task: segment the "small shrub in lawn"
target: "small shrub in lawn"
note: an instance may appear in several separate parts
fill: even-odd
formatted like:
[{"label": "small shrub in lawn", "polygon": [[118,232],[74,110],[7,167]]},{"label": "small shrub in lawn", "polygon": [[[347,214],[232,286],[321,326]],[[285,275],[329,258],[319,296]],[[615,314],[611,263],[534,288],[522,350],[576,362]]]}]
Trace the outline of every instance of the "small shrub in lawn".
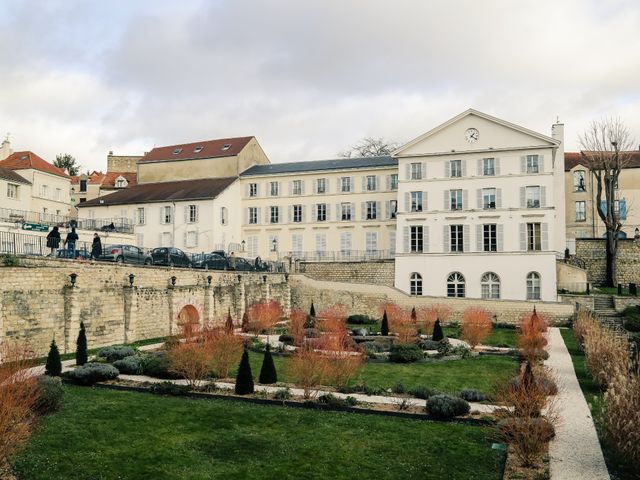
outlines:
[{"label": "small shrub in lawn", "polygon": [[247,349],[243,353],[236,378],[235,389],[235,394],[244,395],[254,393],[254,384]]},{"label": "small shrub in lawn", "polygon": [[430,396],[426,403],[426,410],[429,415],[441,419],[450,419],[459,416],[468,414],[470,410],[469,403],[461,398],[443,394]]},{"label": "small shrub in lawn", "polygon": [[408,390],[408,393],[414,397],[417,398],[426,400],[435,395],[439,393],[437,390],[431,388],[424,385],[419,385]]},{"label": "small shrub in lawn", "polygon": [[366,315],[352,315],[347,318],[347,322],[345,322],[349,324],[366,325],[373,325],[377,323],[378,321],[377,319],[370,317]]},{"label": "small shrub in lawn", "polygon": [[396,408],[400,411],[404,411],[408,410],[411,406],[411,402],[407,399],[405,398],[401,398],[403,399],[399,399],[395,402]]},{"label": "small shrub in lawn", "polygon": [[486,400],[487,396],[482,392],[478,390],[474,389],[464,389],[459,393],[459,397],[469,402],[480,402]]},{"label": "small shrub in lawn", "polygon": [[50,345],[50,349],[47,358],[45,369],[45,375],[52,376],[61,376],[62,368],[60,356],[58,348],[54,339]]},{"label": "small shrub in lawn", "polygon": [[271,345],[267,344],[264,355],[261,369],[259,377],[259,383],[264,384],[272,384],[277,383],[277,375],[272,355],[271,356],[270,346]]},{"label": "small shrub in lawn", "polygon": [[394,363],[413,363],[423,359],[424,358],[424,354],[422,350],[418,345],[412,344],[398,344],[392,346],[390,350],[389,360]]},{"label": "small shrub in lawn", "polygon": [[39,414],[42,415],[53,413],[60,410],[64,403],[64,390],[60,378],[43,375],[38,378],[37,393],[37,397],[33,407],[34,411]]},{"label": "small shrub in lawn", "polygon": [[471,353],[471,349],[465,345],[460,344],[450,349],[450,355],[455,355],[459,356],[464,359],[469,357]]},{"label": "small shrub in lawn", "polygon": [[448,338],[443,338],[439,343],[439,345],[437,349],[439,357],[440,356],[446,356],[451,354],[452,348],[451,344]]},{"label": "small shrub in lawn", "polygon": [[440,341],[434,341],[430,339],[422,339],[418,340],[417,345],[423,350],[437,350],[440,345]]},{"label": "small shrub in lawn", "polygon": [[355,406],[358,404],[358,400],[355,397],[351,396],[347,396],[344,400],[345,404],[348,406]]},{"label": "small shrub in lawn", "polygon": [[287,344],[293,344],[294,342],[294,338],[292,335],[286,334],[281,334],[279,337],[279,341],[284,343]]},{"label": "small shrub in lawn", "polygon": [[4,266],[8,267],[12,267],[19,266],[20,264],[20,260],[17,256],[13,255],[4,255],[0,256],[1,261],[0,263]]},{"label": "small shrub in lawn", "polygon": [[391,389],[392,392],[396,394],[402,394],[407,393],[407,389],[405,385],[404,384],[400,382],[396,382],[392,388]]},{"label": "small shrub in lawn", "polygon": [[432,336],[432,340],[435,341],[440,341],[444,339],[444,334],[439,320],[438,318],[435,322]]},{"label": "small shrub in lawn", "polygon": [[118,377],[119,373],[117,369],[113,365],[100,363],[88,363],[83,366],[77,368],[64,374],[63,377],[74,383],[81,385],[89,386],[101,381],[112,380]]},{"label": "small shrub in lawn", "polygon": [[386,336],[390,335],[389,334],[389,324],[386,309],[383,314],[383,316],[381,324],[381,335]]},{"label": "small shrub in lawn", "polygon": [[166,352],[158,352],[145,355],[141,358],[142,370],[144,375],[162,379],[176,379],[181,378],[180,375],[170,370],[170,364]]},{"label": "small shrub in lawn", "polygon": [[362,390],[365,394],[370,396],[373,395],[384,395],[386,390],[381,387],[375,386],[370,386],[366,384],[364,384]]},{"label": "small shrub in lawn", "polygon": [[88,360],[86,330],[83,322],[81,320],[80,328],[76,343],[76,365],[80,366],[85,364]]},{"label": "small shrub in lawn", "polygon": [[126,357],[135,355],[135,351],[130,347],[122,345],[124,346],[115,346],[105,347],[99,350],[97,357],[105,358],[107,362],[112,363],[117,360],[123,359]]},{"label": "small shrub in lawn", "polygon": [[287,400],[291,398],[292,396],[291,391],[292,390],[288,387],[277,390],[272,397],[277,400]]},{"label": "small shrub in lawn", "polygon": [[640,316],[637,316],[633,317],[628,317],[624,319],[624,328],[629,331],[632,332],[640,332]]},{"label": "small shrub in lawn", "polygon": [[185,395],[189,393],[190,389],[187,385],[178,385],[168,381],[162,381],[164,382],[156,383],[152,384],[149,389],[152,393],[161,395],[165,395],[178,396]]},{"label": "small shrub in lawn", "polygon": [[335,407],[355,406],[358,402],[353,396],[349,396],[344,399],[339,398],[334,395],[330,393],[320,395],[317,400],[319,403]]},{"label": "small shrub in lawn", "polygon": [[122,374],[141,375],[143,371],[141,362],[139,357],[132,355],[134,356],[129,356],[117,361],[113,362],[113,366],[118,369],[119,373]]}]

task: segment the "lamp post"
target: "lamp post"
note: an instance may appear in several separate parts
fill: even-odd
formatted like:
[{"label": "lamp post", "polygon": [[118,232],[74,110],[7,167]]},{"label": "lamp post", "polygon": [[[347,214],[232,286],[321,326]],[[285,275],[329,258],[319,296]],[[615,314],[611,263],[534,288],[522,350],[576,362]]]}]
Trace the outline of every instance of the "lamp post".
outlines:
[{"label": "lamp post", "polygon": [[212,281],[212,277],[213,276],[209,275],[207,277],[207,282],[209,286],[211,285]]},{"label": "lamp post", "polygon": [[272,242],[272,251],[275,252],[277,251],[277,240],[274,238]]},{"label": "lamp post", "polygon": [[263,275],[263,282],[266,283],[267,281],[267,275]]},{"label": "lamp post", "polygon": [[69,276],[71,284],[71,286],[75,286],[77,278],[78,275],[75,273],[71,273]]},{"label": "lamp post", "polygon": [[170,280],[171,280],[171,285],[173,286],[177,285],[176,284],[177,277],[176,276],[172,276]]},{"label": "lamp post", "polygon": [[245,250],[246,242],[247,241],[243,240],[241,242],[241,251],[244,252]]},{"label": "lamp post", "polygon": [[134,284],[135,275],[132,272],[128,277],[129,279],[129,283],[132,288]]}]

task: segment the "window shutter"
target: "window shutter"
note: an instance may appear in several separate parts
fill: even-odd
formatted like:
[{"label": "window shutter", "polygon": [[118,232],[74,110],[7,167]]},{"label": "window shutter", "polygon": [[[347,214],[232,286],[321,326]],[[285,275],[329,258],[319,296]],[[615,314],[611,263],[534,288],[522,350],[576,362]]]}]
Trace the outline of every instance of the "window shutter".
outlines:
[{"label": "window shutter", "polygon": [[163,216],[164,211],[164,207],[160,206],[162,207],[159,207],[160,219],[160,224],[164,224],[164,214]]},{"label": "window shutter", "polygon": [[382,217],[381,212],[381,203],[380,201],[376,201],[376,213],[375,217],[376,219],[380,219]]},{"label": "window shutter", "polygon": [[544,155],[540,155],[538,156],[539,166],[539,172],[542,173],[545,171],[544,164]]},{"label": "window shutter", "polygon": [[450,210],[451,206],[450,197],[450,191],[448,190],[444,190],[443,194],[444,196],[443,206],[443,210]]},{"label": "window shutter", "polygon": [[467,175],[467,162],[466,160],[462,160],[461,164],[462,170],[462,177],[466,177]]},{"label": "window shutter", "polygon": [[445,160],[445,177],[447,178],[451,177],[451,163],[448,159],[446,162]]},{"label": "window shutter", "polygon": [[427,211],[428,207],[428,193],[427,191],[423,191],[422,197],[423,203],[423,211]]},{"label": "window shutter", "polygon": [[183,245],[186,249],[188,246],[187,241],[188,243],[188,237],[186,229],[185,230],[183,234]]},{"label": "window shutter", "polygon": [[362,192],[365,192],[366,190],[366,176],[363,176],[362,179]]},{"label": "window shutter", "polygon": [[336,180],[336,192],[339,193],[341,192],[341,177],[338,177]]},{"label": "window shutter", "polygon": [[526,188],[524,187],[520,187],[520,207],[522,208],[526,208]]},{"label": "window shutter", "polygon": [[527,161],[526,160],[526,156],[522,156],[520,157],[521,163],[521,173],[526,173],[526,165]]},{"label": "window shutter", "polygon": [[478,176],[482,176],[483,174],[483,159],[481,158],[477,160],[477,174]]},{"label": "window shutter", "polygon": [[292,223],[293,219],[293,207],[294,206],[290,205],[288,207],[288,222],[291,223]]},{"label": "window shutter", "polygon": [[139,209],[135,208],[133,210],[133,219],[134,225],[137,224],[138,224],[138,210]]},{"label": "window shutter", "polygon": [[375,178],[375,189],[376,191],[381,190],[380,185],[380,176],[376,175]]},{"label": "window shutter", "polygon": [[350,212],[350,219],[353,221],[357,220],[356,219],[356,203],[351,203]]},{"label": "window shutter", "polygon": [[313,181],[314,189],[314,194],[318,194],[319,192],[319,179],[317,179]]},{"label": "window shutter", "polygon": [[448,253],[446,252],[450,252],[450,227],[446,224],[443,228],[443,252]]},{"label": "window shutter", "polygon": [[327,222],[331,220],[331,211],[330,204],[325,204],[326,218],[326,220]]},{"label": "window shutter", "polygon": [[184,216],[184,222],[185,224],[188,223],[189,217],[189,207],[188,205],[183,208]]},{"label": "window shutter", "polygon": [[527,227],[526,223],[521,223],[520,226],[520,250],[522,251],[526,251],[527,249],[527,237],[526,239],[527,231]]},{"label": "window shutter", "polygon": [[549,250],[549,227],[548,223],[541,223],[541,246],[543,251],[545,251]]},{"label": "window shutter", "polygon": [[476,227],[476,251],[481,253],[484,249],[483,238],[483,225],[481,224],[477,224]]},{"label": "window shutter", "polygon": [[361,220],[365,220],[366,218],[366,202],[361,202]]},{"label": "window shutter", "polygon": [[429,251],[429,226],[425,225],[424,227],[423,225],[423,252],[428,253]]},{"label": "window shutter", "polygon": [[410,192],[405,192],[405,209],[404,207],[405,212],[410,212],[411,210],[411,196]]},{"label": "window shutter", "polygon": [[199,231],[196,227],[195,236],[195,245],[193,246],[197,247],[198,246],[199,238]]},{"label": "window shutter", "polygon": [[626,220],[627,216],[627,212],[626,199],[623,199],[619,200],[619,216],[620,220]]},{"label": "window shutter", "polygon": [[260,196],[260,192],[261,188],[259,187],[262,186],[258,183],[256,183],[256,196],[258,197]]},{"label": "window shutter", "polygon": [[427,162],[422,162],[422,166],[421,179],[426,179],[427,177]]},{"label": "window shutter", "polygon": [[463,193],[463,204],[462,206],[463,210],[467,210],[468,208],[468,190],[464,189],[462,193]]},{"label": "window shutter", "polygon": [[164,246],[163,243],[163,234],[161,233],[159,233],[158,242],[158,246]]},{"label": "window shutter", "polygon": [[290,181],[288,182],[289,186],[289,195],[292,195],[293,193],[293,181]]},{"label": "window shutter", "polygon": [[391,190],[391,175],[386,175],[386,190]]},{"label": "window shutter", "polygon": [[502,190],[501,188],[497,188],[496,191],[496,208],[502,208]]},{"label": "window shutter", "polygon": [[245,197],[249,197],[250,195],[250,188],[251,184],[249,182],[247,185],[246,183],[245,196]]},{"label": "window shutter", "polygon": [[258,224],[262,223],[260,222],[261,216],[261,207],[257,207],[256,212],[256,223]]},{"label": "window shutter", "polygon": [[305,183],[307,183],[303,180],[301,180],[301,187],[300,192],[301,190],[301,195],[304,195],[305,193]]},{"label": "window shutter", "polygon": [[502,224],[498,224],[497,227],[497,251],[501,252],[504,251],[504,225]]},{"label": "window shutter", "polygon": [[312,207],[312,222],[316,222],[317,220],[317,204],[313,204]]},{"label": "window shutter", "polygon": [[341,204],[339,203],[337,204],[336,205],[336,221],[340,221],[342,219],[341,214]]},{"label": "window shutter", "polygon": [[391,218],[390,217],[390,201],[385,201],[385,214],[384,218],[387,219]]},{"label": "window shutter", "polygon": [[301,216],[301,220],[302,222],[306,222],[307,217],[306,212],[306,205],[303,205],[302,207]]},{"label": "window shutter", "polygon": [[477,189],[477,207],[478,209],[482,209],[483,208],[482,197],[482,189]]},{"label": "window shutter", "polygon": [[546,207],[546,186],[541,186],[540,192],[541,190],[540,197],[540,206],[542,207]]},{"label": "window shutter", "polygon": [[494,172],[496,176],[500,175],[500,158],[495,158],[494,161]]},{"label": "window shutter", "polygon": [[270,222],[270,214],[271,208],[270,206],[265,208],[265,224],[269,224]]},{"label": "window shutter", "polygon": [[355,177],[350,177],[350,187],[349,191],[351,192],[355,192]]},{"label": "window shutter", "polygon": [[406,180],[410,180],[411,178],[411,166],[409,162],[408,161],[405,165],[405,172]]},{"label": "window shutter", "polygon": [[410,253],[410,228],[409,226],[405,226],[404,228],[403,226],[403,235],[404,249],[403,249],[405,253]]},{"label": "window shutter", "polygon": [[470,251],[470,226],[468,225],[463,225],[463,251],[466,252]]},{"label": "window shutter", "polygon": [[245,208],[245,225],[247,225],[249,224],[250,214],[250,210],[247,206],[247,208]]}]

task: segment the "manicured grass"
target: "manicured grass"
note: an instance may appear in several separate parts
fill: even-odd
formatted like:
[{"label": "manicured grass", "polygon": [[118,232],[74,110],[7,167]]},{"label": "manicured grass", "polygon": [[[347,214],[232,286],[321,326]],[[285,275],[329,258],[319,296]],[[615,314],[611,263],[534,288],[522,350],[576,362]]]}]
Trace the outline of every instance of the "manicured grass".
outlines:
[{"label": "manicured grass", "polygon": [[230,400],[201,400],[81,387],[67,387],[65,410],[46,419],[32,437],[26,450],[14,458],[13,465],[18,478],[31,480],[68,479],[80,480],[139,479],[353,479],[501,479],[501,454],[491,448],[491,432],[488,428],[446,423],[436,423],[368,415],[361,415],[248,404]]},{"label": "manicured grass", "polygon": [[[516,375],[518,361],[511,356],[483,355],[483,356],[451,361],[431,361],[409,364],[401,364],[386,362],[366,362],[358,375],[350,381],[351,385],[361,384],[388,389],[394,386],[398,382],[402,383],[408,388],[420,385],[425,385],[443,392],[456,393],[465,388],[475,388],[487,393],[493,392],[497,386],[501,385]],[[286,368],[287,359],[279,355],[273,355],[279,382],[293,382]],[[258,376],[261,367],[263,355],[255,352],[250,352],[250,358],[254,379]]]}]

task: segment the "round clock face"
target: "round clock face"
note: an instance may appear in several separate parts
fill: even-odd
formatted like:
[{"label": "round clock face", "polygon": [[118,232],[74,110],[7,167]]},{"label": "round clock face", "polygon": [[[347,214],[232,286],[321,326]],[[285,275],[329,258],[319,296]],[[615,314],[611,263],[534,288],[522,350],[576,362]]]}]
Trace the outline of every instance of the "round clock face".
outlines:
[{"label": "round clock face", "polygon": [[470,143],[474,143],[478,140],[479,136],[479,132],[477,129],[473,128],[469,128],[468,130],[467,128],[465,135],[466,141]]}]

